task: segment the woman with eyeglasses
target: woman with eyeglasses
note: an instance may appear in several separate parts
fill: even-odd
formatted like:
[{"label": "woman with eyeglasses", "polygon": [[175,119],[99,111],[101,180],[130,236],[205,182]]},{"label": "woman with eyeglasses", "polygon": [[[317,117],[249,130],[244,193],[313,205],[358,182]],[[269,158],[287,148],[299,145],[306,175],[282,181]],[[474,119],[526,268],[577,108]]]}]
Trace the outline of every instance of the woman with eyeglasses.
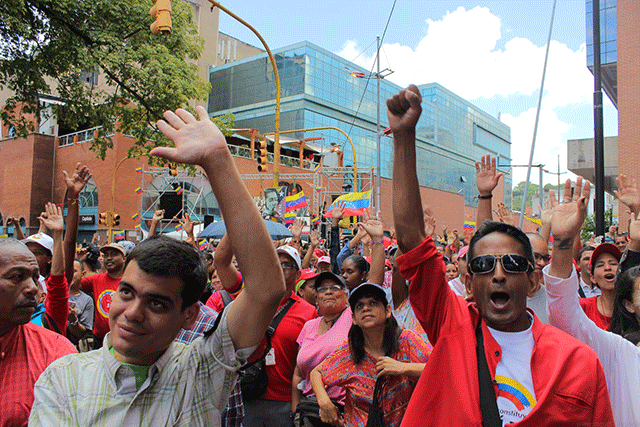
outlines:
[{"label": "woman with eyeglasses", "polygon": [[[294,420],[298,426],[327,426],[320,420],[318,404],[312,389],[309,377],[312,370],[346,341],[351,324],[351,310],[347,304],[348,292],[344,280],[339,276],[331,272],[323,272],[315,277],[315,289],[317,310],[320,317],[306,322],[298,338],[299,349],[297,357],[297,362],[292,383],[292,411],[295,415]],[[345,391],[342,387],[331,387],[326,390],[328,395],[337,406],[344,407]]]},{"label": "woman with eyeglasses", "polygon": [[[313,390],[317,397],[322,421],[331,425],[352,426],[366,426],[372,404],[377,380],[380,388],[378,406],[384,418],[384,425],[388,427],[399,426],[414,389],[431,352],[431,346],[423,341],[417,334],[409,330],[402,330],[393,316],[385,291],[380,285],[366,282],[353,290],[349,298],[353,323],[349,331],[348,341],[339,348],[320,365],[313,369],[310,376]],[[324,387],[335,386],[345,387],[346,393],[344,414],[341,414]]]}]

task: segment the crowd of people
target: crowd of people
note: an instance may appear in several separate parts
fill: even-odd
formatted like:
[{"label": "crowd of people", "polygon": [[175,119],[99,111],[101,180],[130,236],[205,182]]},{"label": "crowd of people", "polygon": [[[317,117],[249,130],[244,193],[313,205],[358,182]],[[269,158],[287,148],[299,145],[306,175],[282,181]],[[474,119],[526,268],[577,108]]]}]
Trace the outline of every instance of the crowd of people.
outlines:
[{"label": "crowd of people", "polygon": [[167,111],[157,126],[176,146],[153,149],[152,154],[175,162],[199,165],[208,176],[228,229],[222,239],[199,249],[189,214],[181,220],[188,239],[182,241],[155,234],[165,212],[155,211],[147,237],[141,243],[123,242],[77,246],[78,196],[92,173],[80,163],[70,175],[65,171],[67,215],[60,206],[48,202],[40,216],[41,230],[34,235],[0,239],[0,426],[140,425],[277,427],[282,426],[468,426],[539,425],[640,426],[640,408],[634,403],[640,394],[640,191],[635,180],[620,174],[616,196],[632,213],[626,234],[612,228],[607,235],[580,241],[591,185],[579,177],[574,185],[568,180],[558,203],[552,191],[537,233],[525,233],[516,226],[515,215],[503,204],[494,209],[491,198],[502,176],[496,169],[496,159],[486,154],[476,164],[478,203],[475,234],[466,237],[455,230],[439,233],[430,205],[421,199],[416,170],[415,128],[422,109],[419,90],[413,85],[387,100],[389,122],[394,136],[393,228],[366,210],[348,233],[339,226],[346,207],[338,202],[331,214],[330,238],[325,243],[313,227],[305,236],[305,222],[299,217],[291,227],[292,238],[273,242],[232,160],[224,137],[200,106],[195,117],[185,110]]}]

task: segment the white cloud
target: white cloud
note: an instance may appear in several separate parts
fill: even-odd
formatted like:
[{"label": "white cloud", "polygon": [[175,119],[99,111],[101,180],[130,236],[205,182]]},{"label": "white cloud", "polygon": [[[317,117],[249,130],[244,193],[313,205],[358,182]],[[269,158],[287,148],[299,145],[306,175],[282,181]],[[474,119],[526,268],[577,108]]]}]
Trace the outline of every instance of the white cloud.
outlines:
[{"label": "white cloud", "polygon": [[[514,94],[533,95],[539,90],[546,46],[537,46],[527,39],[515,36],[506,42],[503,49],[497,49],[496,45],[502,38],[500,18],[492,14],[488,8],[479,6],[469,10],[460,7],[437,21],[426,20],[428,28],[426,35],[415,48],[398,44],[384,44],[381,59],[382,68],[387,67],[395,71],[388,79],[403,86],[413,83],[419,84],[437,82],[466,99],[491,98],[497,96],[507,97]],[[552,41],[545,85],[545,102],[554,108],[575,103],[587,102],[592,84],[592,77],[585,65],[586,54],[584,45],[575,51],[560,42]],[[364,67],[370,69],[375,57],[375,52],[364,56],[355,40],[348,40],[344,45],[339,55]]]},{"label": "white cloud", "polygon": [[[511,127],[512,155],[514,165],[528,163],[546,46],[538,46],[529,40],[506,30],[509,38],[501,49],[497,48],[499,42],[503,41],[500,18],[490,12],[489,8],[479,6],[469,10],[461,7],[437,20],[426,19],[427,33],[414,48],[398,44],[384,44],[380,64],[395,71],[388,79],[402,86],[412,83],[420,84],[436,82],[471,102],[481,99],[495,99],[511,110],[502,113],[501,120]],[[566,136],[573,126],[559,119],[557,112],[563,107],[590,103],[593,89],[593,78],[586,66],[586,49],[584,45],[574,51],[565,44],[552,40],[550,49],[534,159],[534,163],[544,163],[549,170],[556,171],[557,155],[561,155],[561,169],[566,167]],[[337,54],[368,69],[374,64],[375,52],[362,53],[357,41],[349,40]],[[526,179],[526,168],[514,168],[514,183]],[[537,183],[537,172],[531,178]],[[555,182],[555,178],[548,176],[549,182]],[[510,97],[520,95],[511,102]]]},{"label": "white cloud", "polygon": [[[544,164],[547,170],[555,172],[557,168],[557,155],[560,155],[560,165],[567,165],[566,135],[571,129],[571,125],[560,120],[554,110],[548,107],[541,109],[536,139],[536,143],[533,164]],[[516,116],[505,114],[501,114],[501,120],[511,128],[511,137],[512,145],[511,152],[513,165],[526,165],[529,161],[530,152],[536,113],[536,107],[527,110]],[[513,172],[513,182],[517,183],[526,179],[526,168],[514,167]],[[547,175],[543,177],[545,181],[555,183],[557,179],[554,175]],[[538,179],[537,169],[533,171],[531,181],[537,183]],[[567,179],[565,175],[562,179]]]}]

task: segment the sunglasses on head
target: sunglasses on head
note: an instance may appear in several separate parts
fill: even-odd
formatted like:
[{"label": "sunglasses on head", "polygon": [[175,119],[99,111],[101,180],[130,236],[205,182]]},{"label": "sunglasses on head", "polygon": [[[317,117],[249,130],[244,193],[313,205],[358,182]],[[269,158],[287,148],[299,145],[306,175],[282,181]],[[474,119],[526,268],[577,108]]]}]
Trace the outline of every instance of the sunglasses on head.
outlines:
[{"label": "sunglasses on head", "polygon": [[534,269],[528,259],[523,256],[515,254],[505,254],[503,255],[482,255],[472,259],[468,266],[469,270],[474,274],[484,274],[492,272],[494,269],[496,264],[496,260],[499,259],[505,272],[512,273],[530,272]]}]

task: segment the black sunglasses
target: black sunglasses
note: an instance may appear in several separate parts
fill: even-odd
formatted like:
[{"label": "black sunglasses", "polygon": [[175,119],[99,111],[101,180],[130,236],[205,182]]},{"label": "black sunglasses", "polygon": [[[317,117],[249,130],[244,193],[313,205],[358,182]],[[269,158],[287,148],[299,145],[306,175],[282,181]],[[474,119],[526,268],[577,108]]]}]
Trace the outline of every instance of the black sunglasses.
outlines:
[{"label": "black sunglasses", "polygon": [[484,274],[492,272],[494,270],[496,263],[496,259],[499,259],[505,272],[512,273],[516,273],[529,272],[533,270],[533,267],[527,258],[523,256],[515,254],[505,254],[503,255],[484,255],[473,258],[469,264],[468,269],[474,274]]}]

